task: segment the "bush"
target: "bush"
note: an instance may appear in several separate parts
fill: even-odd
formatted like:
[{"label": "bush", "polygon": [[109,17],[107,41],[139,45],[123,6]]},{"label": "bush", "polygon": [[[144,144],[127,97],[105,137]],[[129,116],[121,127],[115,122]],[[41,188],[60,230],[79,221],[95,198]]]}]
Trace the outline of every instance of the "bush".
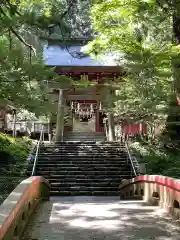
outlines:
[{"label": "bush", "polygon": [[25,161],[28,156],[30,150],[32,145],[32,141],[27,138],[17,138],[17,139],[7,136],[9,135],[4,134],[0,134],[0,151],[6,152],[8,154],[12,156],[15,160],[15,162],[21,162]]},{"label": "bush", "polygon": [[130,146],[132,150],[136,156],[138,160],[139,158],[141,163],[142,162],[146,163],[147,169],[147,174],[155,174],[173,177],[176,178],[180,178],[180,153],[175,152],[175,153],[169,151],[168,153],[163,147],[160,147],[159,149],[158,145],[154,146],[150,145],[144,145],[141,143],[134,143]]},{"label": "bush", "polygon": [[2,150],[4,146],[9,145],[11,143],[9,138],[8,138],[6,134],[0,134],[0,149]]}]

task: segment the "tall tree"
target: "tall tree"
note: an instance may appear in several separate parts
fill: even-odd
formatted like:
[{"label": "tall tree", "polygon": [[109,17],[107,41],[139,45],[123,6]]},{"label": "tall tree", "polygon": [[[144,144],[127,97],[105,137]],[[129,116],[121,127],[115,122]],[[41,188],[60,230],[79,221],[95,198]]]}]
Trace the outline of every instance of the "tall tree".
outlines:
[{"label": "tall tree", "polygon": [[[1,53],[0,60],[0,67],[1,71],[0,82],[0,102],[5,104],[9,100],[18,107],[25,108],[38,114],[42,114],[51,104],[48,100],[46,90],[43,81],[49,78],[54,78],[55,76],[53,69],[47,69],[44,65],[42,57],[42,48],[39,40],[39,36],[47,36],[50,34],[53,24],[65,24],[64,20],[70,8],[68,8],[66,1],[62,0],[57,1],[41,0],[30,0],[24,1],[8,0],[0,2],[0,49]],[[53,12],[54,9],[58,9],[55,15]]]},{"label": "tall tree", "polygon": [[[171,5],[171,1],[144,0],[129,0],[119,1],[114,0],[110,1],[96,1],[91,10],[91,19],[93,24],[94,30],[98,35],[94,41],[89,43],[89,52],[93,52],[96,55],[100,56],[104,53],[113,52],[116,57],[117,63],[124,67],[127,74],[124,78],[124,90],[120,89],[121,96],[117,104],[120,109],[124,102],[127,107],[136,116],[137,112],[141,112],[140,116],[152,116],[161,117],[163,113],[165,119],[168,113],[169,105],[175,92],[174,87],[177,93],[179,84],[177,84],[179,76],[179,42],[172,41],[173,37],[173,32],[179,32],[179,28],[177,19],[179,4],[175,0]],[[180,110],[176,108],[176,113]],[[123,99],[123,90],[125,94]]]}]

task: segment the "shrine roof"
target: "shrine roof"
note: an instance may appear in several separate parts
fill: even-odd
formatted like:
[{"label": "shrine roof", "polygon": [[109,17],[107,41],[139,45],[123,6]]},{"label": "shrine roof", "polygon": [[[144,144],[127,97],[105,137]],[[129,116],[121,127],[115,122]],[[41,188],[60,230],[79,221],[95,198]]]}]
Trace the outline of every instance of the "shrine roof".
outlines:
[{"label": "shrine roof", "polygon": [[92,58],[91,56],[83,54],[83,49],[84,45],[79,43],[73,43],[69,45],[55,43],[53,44],[48,44],[44,45],[43,54],[44,62],[45,60],[45,65],[50,66],[64,66],[68,67],[72,66],[76,67],[80,66],[89,67],[94,67],[92,66],[99,67],[113,67],[117,66],[117,65],[112,54],[108,54],[100,61],[99,59],[98,61]]}]

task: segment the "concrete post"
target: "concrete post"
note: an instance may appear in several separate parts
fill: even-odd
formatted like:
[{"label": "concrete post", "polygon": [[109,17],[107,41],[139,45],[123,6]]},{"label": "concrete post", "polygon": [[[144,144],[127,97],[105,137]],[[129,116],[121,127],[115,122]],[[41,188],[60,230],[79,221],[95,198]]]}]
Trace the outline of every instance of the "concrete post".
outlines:
[{"label": "concrete post", "polygon": [[64,125],[64,102],[63,93],[63,89],[59,89],[59,93],[58,108],[57,114],[56,129],[56,134],[55,139],[56,143],[58,141],[63,141]]}]

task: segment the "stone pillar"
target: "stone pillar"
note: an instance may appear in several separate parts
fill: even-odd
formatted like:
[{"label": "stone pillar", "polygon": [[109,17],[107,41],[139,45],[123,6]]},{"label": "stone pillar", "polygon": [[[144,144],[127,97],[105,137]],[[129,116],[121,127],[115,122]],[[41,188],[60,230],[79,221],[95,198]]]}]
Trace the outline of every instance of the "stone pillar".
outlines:
[{"label": "stone pillar", "polygon": [[107,142],[109,140],[108,129],[107,123],[107,119],[104,119],[104,126],[106,137]]},{"label": "stone pillar", "polygon": [[52,125],[53,119],[52,114],[53,113],[49,114],[48,125],[48,137],[50,143],[52,141],[53,133]]},{"label": "stone pillar", "polygon": [[114,114],[111,112],[109,112],[108,115],[108,125],[109,135],[108,133],[109,137],[109,141],[115,141],[115,129],[114,118]]},{"label": "stone pillar", "polygon": [[95,122],[95,132],[99,132],[99,110],[97,107],[95,117],[96,117]]},{"label": "stone pillar", "polygon": [[114,106],[114,90],[109,86],[107,89],[107,97],[106,101],[108,116],[108,135],[109,141],[115,141],[115,130],[114,115],[112,110]]},{"label": "stone pillar", "polygon": [[61,89],[59,89],[59,93],[58,106],[57,115],[56,128],[56,132],[55,141],[63,141],[64,125],[64,103],[63,90]]}]

